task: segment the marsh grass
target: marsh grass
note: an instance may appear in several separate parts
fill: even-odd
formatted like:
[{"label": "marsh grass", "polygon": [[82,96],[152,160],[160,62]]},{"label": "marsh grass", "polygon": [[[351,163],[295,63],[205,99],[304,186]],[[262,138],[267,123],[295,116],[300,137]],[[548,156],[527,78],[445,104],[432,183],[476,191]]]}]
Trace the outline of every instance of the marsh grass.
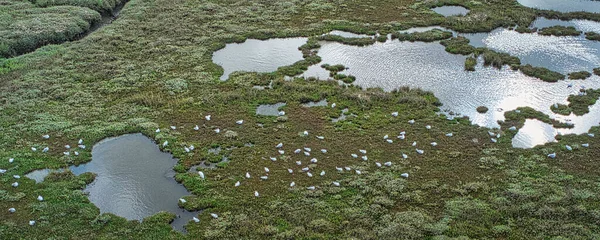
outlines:
[{"label": "marsh grass", "polygon": [[546,36],[577,36],[581,35],[582,32],[577,30],[575,27],[569,26],[568,27],[564,26],[551,26],[553,27],[549,27],[543,28],[538,30],[538,34]]},{"label": "marsh grass", "polygon": [[468,55],[475,53],[476,49],[476,48],[470,45],[469,44],[470,40],[464,37],[458,36],[460,37],[454,37],[450,39],[440,41],[440,45],[441,44],[447,48],[444,49],[448,52],[453,54]]},{"label": "marsh grass", "polygon": [[90,9],[71,6],[60,6],[44,8],[37,8],[30,6],[24,7],[15,3],[9,1],[9,5],[0,8],[0,57],[6,58],[16,56],[31,51],[44,45],[58,43],[74,39],[88,30],[92,25],[100,20],[100,14]]},{"label": "marsh grass", "polygon": [[587,32],[585,33],[586,39],[596,41],[600,41],[600,34],[597,33],[592,31],[593,32]]},{"label": "marsh grass", "polygon": [[364,38],[348,38],[337,35],[327,34],[318,37],[318,40],[324,41],[328,41],[337,42],[347,45],[360,46],[366,46],[374,44],[376,41],[376,39],[366,37]]},{"label": "marsh grass", "polygon": [[393,39],[397,39],[400,41],[409,41],[413,42],[416,41],[429,42],[438,41],[446,39],[452,38],[453,35],[452,32],[445,31],[438,29],[434,29],[423,32],[407,33],[393,33],[392,36]]},{"label": "marsh grass", "polygon": [[521,63],[519,58],[510,55],[510,54],[498,52],[491,50],[487,49],[482,52],[485,67],[486,66],[492,66],[496,68],[500,69],[505,65],[507,65],[514,69],[519,67]]},{"label": "marsh grass", "polygon": [[522,73],[528,76],[535,77],[542,80],[546,82],[557,82],[560,80],[564,80],[566,76],[562,74],[548,69],[543,67],[535,67],[529,64],[521,66],[520,65],[519,69]]},{"label": "marsh grass", "polygon": [[477,64],[477,59],[474,57],[467,57],[465,60],[465,65],[464,67],[466,71],[475,71],[475,67]]},{"label": "marsh grass", "polygon": [[[212,53],[229,42],[238,42],[250,37],[314,36],[334,29],[362,33],[439,24],[469,31],[508,25],[529,25],[539,11],[522,7],[513,1],[401,1],[395,0],[342,2],[313,0],[301,1],[132,1],[112,27],[72,43],[44,47],[35,52],[2,62],[0,77],[0,128],[0,168],[10,170],[0,178],[0,236],[4,239],[92,238],[97,239],[310,239],[486,238],[531,239],[557,238],[592,239],[597,237],[598,175],[598,139],[585,136],[563,136],[559,142],[524,150],[511,148],[511,134],[504,127],[521,124],[529,117],[552,121],[534,110],[522,109],[523,116],[513,112],[497,131],[503,135],[496,144],[490,142],[487,128],[473,126],[467,118],[448,119],[438,115],[440,102],[432,93],[406,87],[390,92],[353,86],[340,86],[337,81],[284,80],[283,74],[293,75],[318,60],[315,54],[316,41],[302,48],[304,60],[271,74],[240,73],[224,82],[218,80],[223,70],[211,61]],[[19,188],[10,187],[14,174],[22,175],[35,169],[58,168],[91,161],[90,148],[78,156],[63,156],[61,149],[83,137],[89,147],[104,138],[138,131],[160,142],[169,141],[161,150],[172,153],[178,160],[175,178],[193,194],[183,208],[202,210],[199,223],[188,223],[186,235],[173,231],[168,223],[175,217],[172,213],[158,213],[139,222],[100,212],[82,191],[94,175],[52,174],[41,185],[22,177]],[[318,169],[328,170],[322,178],[290,174],[285,170],[298,156],[289,154],[272,163],[267,157],[277,154],[274,145],[284,141],[286,153],[305,146],[328,149],[328,154],[314,153],[319,160]],[[205,181],[187,170],[207,157],[197,152],[186,153],[182,147],[193,143],[199,150],[213,146],[232,147],[229,163],[206,172]],[[265,102],[286,102],[286,121],[255,116],[255,106]],[[427,9],[433,4],[462,4],[472,12],[466,17],[441,18]],[[254,178],[244,181],[244,173],[250,170],[255,177],[266,166],[272,170],[267,183]],[[333,124],[328,116],[339,116],[340,107],[357,117]],[[369,151],[369,162],[354,161],[349,154],[363,148]],[[384,142],[382,135],[395,135],[406,130],[408,141]],[[307,108],[300,103],[324,100],[340,106]],[[363,174],[336,173],[335,166],[347,166],[362,170]],[[588,142],[591,146],[567,153],[563,144],[578,145]],[[47,154],[30,151],[31,146],[50,146],[53,150]],[[392,167],[378,169],[372,161],[393,161]],[[426,151],[419,156],[409,144],[414,140]],[[272,89],[252,89],[253,84],[272,82]],[[476,53],[477,49],[462,50],[461,44],[456,52]],[[304,129],[311,132],[310,138],[298,136]],[[18,208],[14,215],[4,211],[10,207]],[[551,152],[559,153],[556,159],[545,158]],[[17,164],[8,164],[8,157],[16,157]],[[44,203],[34,199],[40,194],[45,195]],[[292,179],[298,184],[296,188],[287,187]],[[38,220],[35,226],[26,225],[30,219]],[[203,119],[208,113],[214,116],[210,122]],[[42,134],[51,134],[49,141],[41,139]],[[313,137],[318,134],[325,136],[324,142]],[[341,187],[333,187],[331,181],[340,181]],[[211,212],[220,214],[218,220],[209,216]],[[310,184],[317,187],[315,191],[305,190]],[[244,182],[237,188],[233,185],[238,179]],[[397,118],[390,115],[395,110],[401,113]],[[260,191],[261,198],[254,197],[253,191]],[[401,159],[401,153],[409,154],[409,159]],[[436,148],[428,144],[433,141],[440,143]],[[241,126],[234,122],[240,119],[246,120]],[[406,172],[411,176],[406,179],[399,175]],[[171,125],[179,126],[176,131],[169,130]],[[598,127],[590,130],[600,136]],[[416,119],[414,126],[407,122]]]},{"label": "marsh grass", "polygon": [[556,108],[555,105],[553,105],[550,107],[551,111],[558,114],[566,116],[570,115],[572,112],[571,108],[567,105],[561,104],[556,104]]},{"label": "marsh grass", "polygon": [[578,72],[573,72],[568,74],[569,79],[574,80],[583,80],[588,78],[592,76],[593,75],[589,72],[585,71],[580,71]]},{"label": "marsh grass", "polygon": [[569,102],[569,106],[572,110],[575,115],[580,116],[589,113],[589,106],[594,105],[600,97],[600,90],[589,89],[585,90],[580,90],[586,94],[580,95],[581,94],[575,95],[570,95],[567,100]]},{"label": "marsh grass", "polygon": [[489,109],[487,107],[483,106],[480,106],[476,108],[476,109],[478,113],[483,113],[481,114],[487,113]]}]

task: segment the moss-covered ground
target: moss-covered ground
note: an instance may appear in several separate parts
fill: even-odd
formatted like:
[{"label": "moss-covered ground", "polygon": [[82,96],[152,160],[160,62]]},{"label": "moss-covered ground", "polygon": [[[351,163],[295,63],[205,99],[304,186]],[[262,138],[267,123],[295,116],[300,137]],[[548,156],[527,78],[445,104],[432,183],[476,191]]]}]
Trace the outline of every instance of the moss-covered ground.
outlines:
[{"label": "moss-covered ground", "polygon": [[[384,32],[416,26],[440,25],[464,32],[488,31],[501,26],[529,25],[537,16],[600,19],[596,14],[566,14],[528,9],[511,0],[483,1],[414,1],[410,0],[354,1],[297,0],[285,1],[132,0],[125,7],[118,20],[79,41],[43,47],[32,53],[0,61],[0,168],[8,171],[0,176],[0,239],[295,239],[450,239],[454,238],[545,239],[559,238],[588,239],[600,238],[600,189],[598,160],[600,141],[587,135],[562,136],[558,142],[525,150],[511,148],[511,138],[527,117],[556,123],[544,115],[528,107],[507,113],[501,129],[490,129],[474,126],[466,119],[449,120],[437,114],[439,102],[431,93],[405,87],[392,92],[341,85],[333,81],[283,80],[285,76],[319,60],[311,51],[319,44],[313,41],[303,47],[305,61],[272,73],[233,73],[228,81],[218,80],[223,70],[211,61],[212,53],[231,42],[240,42],[249,37],[263,39],[272,37],[311,36],[335,29],[359,33]],[[193,194],[183,206],[188,209],[203,209],[199,223],[188,223],[186,236],[171,229],[172,214],[159,213],[140,222],[129,221],[112,214],[101,214],[81,190],[95,178],[92,174],[76,176],[69,172],[51,174],[41,185],[25,178],[14,180],[13,175],[23,175],[35,169],[61,167],[91,161],[90,149],[81,150],[81,155],[63,156],[63,146],[83,138],[89,147],[105,137],[139,131],[161,143],[168,139],[169,145],[163,148],[179,159],[176,178]],[[205,173],[205,180],[186,169],[205,160],[206,154],[195,152],[186,153],[183,147],[190,144],[205,147],[237,147],[229,152],[229,162]],[[442,4],[461,5],[472,10],[467,16],[443,18],[429,9]],[[285,102],[286,118],[255,116],[255,109],[258,105]],[[495,52],[481,52],[490,65],[514,64],[514,59]],[[306,108],[300,104],[323,99],[338,106]],[[340,115],[344,107],[357,117],[333,123],[331,117]],[[301,161],[315,173],[312,178],[301,172],[295,161]],[[350,157],[360,149],[367,149],[368,161]],[[310,158],[292,153],[304,147],[313,148]],[[268,181],[258,180],[264,166],[271,169]],[[275,146],[283,142],[285,155],[279,155]],[[391,167],[377,167],[375,162],[391,162]],[[50,152],[32,151],[31,147],[41,148],[50,147]],[[264,91],[252,87],[271,83]],[[349,167],[351,171],[338,172],[335,167]],[[418,154],[412,144],[413,140],[424,153]],[[406,130],[405,141],[395,137]],[[319,159],[317,164],[307,164],[312,157]],[[392,143],[384,141],[384,135],[391,135]],[[591,133],[600,134],[600,128],[592,128]],[[34,226],[28,226],[28,220],[37,220]],[[43,203],[36,200],[38,195],[44,195]],[[219,219],[212,218],[209,213],[218,213]],[[196,125],[202,126],[198,132],[191,129]],[[244,179],[247,171],[253,178]],[[556,152],[555,159],[546,156]],[[17,180],[19,187],[10,186]]]}]

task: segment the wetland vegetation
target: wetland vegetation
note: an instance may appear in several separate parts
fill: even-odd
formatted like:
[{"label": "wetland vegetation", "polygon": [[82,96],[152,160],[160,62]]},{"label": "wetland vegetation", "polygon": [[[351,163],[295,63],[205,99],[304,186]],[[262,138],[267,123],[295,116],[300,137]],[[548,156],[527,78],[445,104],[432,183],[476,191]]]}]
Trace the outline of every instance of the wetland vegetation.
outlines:
[{"label": "wetland vegetation", "polygon": [[[411,27],[438,25],[461,32],[480,32],[502,27],[527,26],[538,16],[565,19],[582,18],[600,21],[598,13],[565,13],[527,8],[512,0],[484,1],[449,0],[431,1],[393,0],[371,1],[258,1],[131,0],[117,21],[76,42],[44,46],[31,53],[17,56],[45,44],[64,42],[85,31],[104,13],[120,3],[116,1],[42,1],[38,3],[10,1],[0,5],[0,32],[0,51],[6,59],[0,59],[0,180],[0,239],[88,238],[93,239],[296,239],[421,239],[425,238],[446,239],[488,238],[511,239],[599,239],[600,171],[600,127],[593,127],[588,134],[559,136],[557,141],[530,149],[514,149],[510,143],[527,119],[536,119],[559,128],[572,127],[528,106],[506,112],[498,130],[472,125],[468,118],[440,116],[440,101],[430,92],[398,86],[393,92],[298,76],[311,66],[320,63],[318,39],[362,46],[376,44],[373,38],[350,38],[322,35],[336,29],[360,34],[389,33]],[[179,213],[160,212],[139,221],[100,211],[83,190],[99,176],[92,173],[52,172],[40,184],[23,176],[37,169],[57,169],[92,161],[92,145],[102,139],[138,132],[156,141],[162,151],[171,153],[177,160],[174,179],[191,193],[176,204],[189,211],[198,210],[197,221],[188,221],[185,235],[169,226]],[[226,81],[221,80],[225,70],[212,60],[213,53],[231,43],[282,37],[309,37],[300,48],[302,59],[265,73],[242,71],[227,74]],[[467,38],[457,37],[440,41],[449,53],[481,57],[486,65],[524,69],[519,59],[506,53],[470,46]],[[587,89],[584,94],[570,95],[568,107],[576,114],[585,112],[600,96],[599,90]],[[442,5],[461,5],[471,10],[467,15],[443,17],[430,9]],[[285,111],[285,116],[256,115],[257,105],[287,103],[276,110]],[[342,80],[351,77],[340,66],[324,66]],[[218,163],[216,168],[189,171],[204,161]],[[532,74],[555,79],[554,73],[531,67]],[[329,118],[343,115],[345,110],[354,117],[334,122]],[[295,161],[301,161],[315,176],[305,174]],[[324,101],[326,106],[304,107],[304,103]],[[80,138],[90,147],[75,149],[65,145],[77,146]],[[355,159],[351,154],[359,154],[362,149],[369,160]],[[296,148],[311,155],[294,154]],[[30,26],[39,26],[36,31],[25,30]],[[219,149],[223,152],[208,153],[208,149]]]},{"label": "wetland vegetation", "polygon": [[577,30],[575,27],[569,26],[568,27],[562,26],[552,26],[554,27],[549,27],[540,29],[538,30],[538,34],[543,35],[550,36],[579,36],[582,32]]}]

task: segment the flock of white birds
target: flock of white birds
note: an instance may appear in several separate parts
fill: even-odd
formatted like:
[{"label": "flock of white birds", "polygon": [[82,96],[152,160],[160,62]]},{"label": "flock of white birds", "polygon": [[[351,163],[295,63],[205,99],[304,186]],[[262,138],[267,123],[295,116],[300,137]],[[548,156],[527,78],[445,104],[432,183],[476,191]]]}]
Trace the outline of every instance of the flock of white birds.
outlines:
[{"label": "flock of white birds", "polygon": [[[316,157],[311,157],[312,152],[312,148],[304,146],[291,151],[300,158],[305,157],[306,161],[299,160],[295,161],[295,166],[286,166],[288,174],[301,173],[311,178],[316,175],[323,177],[327,174],[324,168],[317,174],[318,170],[316,170],[319,161]],[[366,149],[358,149],[358,153],[351,153],[350,157],[354,159],[359,159],[363,161],[369,161]],[[353,172],[358,175],[362,174],[361,170],[352,168],[348,166],[339,167],[337,165],[334,172],[342,173],[347,172]],[[268,181],[270,170],[267,166],[255,172],[262,181]],[[375,166],[379,168],[388,167],[392,167],[392,161],[381,162],[373,161]],[[279,143],[274,147],[280,156],[285,156],[284,143]],[[79,152],[71,148],[71,145],[65,145],[64,155],[69,156],[72,150],[74,155],[78,156]],[[488,131],[492,143],[496,143],[501,136],[499,133]],[[419,149],[416,140],[410,145],[415,148],[415,152],[420,155],[425,153],[424,149]],[[402,130],[396,138],[399,140],[406,140],[406,132]],[[18,179],[22,177],[13,174],[13,178],[17,180],[10,185],[15,188],[19,186]],[[384,135],[383,140],[391,145],[395,141],[388,135]],[[83,139],[79,139],[77,146],[80,149],[86,149]],[[184,152],[190,152],[196,148],[191,144],[190,146],[184,146]],[[204,180],[206,176],[203,171],[198,171],[198,177]],[[304,187],[310,191],[315,190],[319,187],[311,185]],[[332,181],[331,185],[337,187],[341,186],[340,181]],[[546,156],[553,159],[557,157],[557,153],[553,152]],[[304,137],[309,137],[309,131],[305,130],[300,134]],[[243,175],[247,179],[251,179],[253,174],[247,172]],[[293,189],[297,185],[295,181],[291,181],[288,186]],[[573,147],[569,145],[565,145],[565,149],[569,151],[573,151]],[[50,147],[44,147],[41,152],[45,153],[49,152]],[[401,158],[406,159],[409,157],[407,153],[401,153]],[[408,178],[410,173],[403,173],[399,175],[404,178]],[[399,117],[399,112],[392,112],[391,117]],[[237,120],[236,125],[244,125],[244,120]],[[328,154],[328,149],[320,149],[321,154]],[[238,187],[242,185],[242,181],[237,181],[233,186]],[[417,120],[411,119],[407,122],[413,126]],[[315,136],[319,140],[325,141],[325,136]],[[273,162],[277,162],[278,157],[268,157]],[[6,174],[8,169],[0,169],[0,174]],[[9,208],[9,213],[16,213],[16,208]],[[453,137],[454,133],[450,132],[445,134],[446,137]],[[434,141],[429,144],[433,147],[437,147],[438,143]],[[581,147],[588,148],[590,143],[582,143]],[[204,120],[211,121],[211,115],[206,115]],[[256,197],[260,197],[260,193],[255,190],[253,194]],[[46,140],[50,139],[50,135],[43,135],[42,138]],[[33,226],[37,222],[34,220],[30,220],[29,225]],[[161,145],[166,148],[170,142],[166,141]],[[515,126],[509,128],[510,131],[518,131]],[[38,196],[37,201],[44,201],[43,196]],[[186,203],[185,198],[178,199],[182,204]],[[209,214],[214,218],[219,218],[216,213]],[[200,128],[197,124],[193,129],[197,132]],[[432,129],[431,124],[424,127],[428,130]],[[213,131],[220,134],[221,130],[218,128]],[[31,147],[32,151],[37,152],[37,147]],[[198,218],[194,217],[193,222],[200,222]],[[177,126],[170,126],[171,130],[176,130]],[[588,133],[588,137],[594,137],[594,133]],[[9,158],[9,163],[13,163],[15,159]],[[285,112],[280,111],[279,116],[285,115]],[[335,108],[337,104],[333,103],[330,107]],[[161,133],[160,128],[154,132]]]}]

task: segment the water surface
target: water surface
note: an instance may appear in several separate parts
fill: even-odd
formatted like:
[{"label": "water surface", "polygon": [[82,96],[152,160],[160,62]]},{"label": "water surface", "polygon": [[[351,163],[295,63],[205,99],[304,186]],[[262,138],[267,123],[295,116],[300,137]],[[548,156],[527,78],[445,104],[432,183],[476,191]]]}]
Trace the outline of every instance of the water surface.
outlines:
[{"label": "water surface", "polygon": [[[350,68],[342,73],[354,75],[357,79],[354,84],[364,87],[381,87],[388,92],[401,86],[407,86],[432,91],[443,103],[442,109],[469,116],[474,123],[482,126],[493,127],[498,127],[497,121],[504,119],[503,112],[515,109],[520,106],[528,106],[554,116],[548,107],[554,103],[565,103],[569,94],[577,94],[579,85],[595,88],[600,87],[598,76],[582,81],[577,81],[574,88],[566,88],[570,81],[564,81],[556,83],[547,83],[535,78],[526,76],[519,72],[510,70],[506,67],[500,70],[494,68],[481,66],[481,60],[475,72],[464,72],[464,64],[465,56],[448,54],[439,43],[408,42],[390,41],[385,43],[379,43],[366,47],[350,46],[332,42],[323,42],[318,54],[324,59],[322,63],[333,64],[342,64]],[[303,76],[307,77],[314,76],[313,72],[318,72],[321,66],[311,66]],[[475,109],[479,106],[486,106],[492,110],[485,114],[479,114]],[[572,121],[577,125],[581,121],[587,121],[585,116]],[[587,131],[587,129],[578,128],[570,130],[579,133]]]},{"label": "water surface", "polygon": [[440,7],[437,7],[430,9],[437,13],[446,17],[453,16],[463,16],[469,13],[471,11],[461,6],[444,6]]},{"label": "water surface", "polygon": [[[183,230],[183,226],[198,213],[188,212],[178,207],[178,200],[184,196],[191,195],[183,186],[174,180],[175,173],[172,168],[178,162],[170,154],[162,152],[152,140],[141,134],[129,134],[118,137],[105,139],[94,146],[92,150],[92,161],[86,164],[75,166],[69,168],[76,176],[86,172],[91,172],[97,174],[95,181],[88,185],[85,190],[89,195],[90,201],[96,205],[102,213],[106,212],[115,214],[130,220],[141,220],[160,211],[165,211],[173,213],[181,217],[175,219],[172,225],[175,229]],[[37,182],[41,180],[52,170],[46,170],[35,171],[26,175]]]},{"label": "water surface", "polygon": [[[480,58],[475,72],[464,71],[465,56],[449,54],[439,42],[426,43],[389,41],[364,47],[345,45],[335,42],[322,42],[317,54],[323,58],[321,63],[310,67],[302,76],[329,79],[329,72],[321,68],[321,64],[342,64],[349,68],[341,73],[355,75],[357,79],[354,84],[365,88],[378,87],[388,91],[404,86],[432,91],[443,103],[442,110],[470,117],[473,123],[491,128],[499,127],[497,121],[504,120],[504,112],[527,106],[531,107],[561,121],[570,121],[576,125],[574,129],[562,129],[532,128],[543,132],[538,133],[549,135],[587,132],[591,126],[598,125],[600,114],[600,108],[597,104],[591,107],[591,113],[583,116],[561,116],[550,112],[550,106],[555,103],[567,104],[566,98],[571,94],[577,94],[581,86],[592,88],[600,88],[600,79],[597,75],[585,80],[572,81],[567,80],[556,83],[547,83],[540,80],[509,69],[505,66],[500,70],[490,67],[484,67]],[[523,63],[538,66],[565,73],[584,70],[589,71],[600,65],[600,42],[588,41],[583,36],[566,37],[543,36],[536,34],[522,34],[515,31],[500,28],[488,33],[464,34],[453,32],[455,36],[460,35],[469,38],[474,46],[486,47],[520,57]],[[583,30],[600,29],[600,23],[577,20],[559,22],[563,24],[572,24]],[[530,27],[539,27],[560,23],[556,21],[540,18]],[[406,29],[405,32],[418,32],[440,27],[431,27]],[[476,111],[477,106],[486,106],[491,110],[483,115]],[[305,106],[327,106],[327,102],[305,104]],[[521,146],[540,143],[538,141],[522,141]],[[535,133],[526,129],[521,132],[523,136]],[[294,39],[290,39],[289,45],[294,45]],[[567,88],[568,84],[574,84],[573,88]]]},{"label": "water surface", "polygon": [[256,110],[256,114],[258,115],[267,116],[279,116],[279,108],[280,108],[286,105],[286,103],[278,103],[274,104],[267,104],[259,105]]},{"label": "water surface", "polygon": [[537,145],[544,144],[548,142],[556,142],[555,137],[558,132],[552,125],[542,122],[538,120],[527,119],[524,125],[518,132],[515,136],[512,141],[512,146],[516,148],[530,148]]},{"label": "water surface", "polygon": [[600,13],[600,1],[586,0],[516,0],[521,4],[527,7],[540,9],[547,10],[552,10],[562,12],[575,12],[580,11],[593,12]]},{"label": "water surface", "polygon": [[303,59],[302,52],[297,48],[306,43],[307,38],[286,38],[284,39],[274,39],[264,40],[248,39],[243,43],[239,43],[227,44],[226,47],[215,52],[212,59],[215,63],[223,67],[225,73],[221,76],[221,80],[226,80],[232,72],[237,71],[268,72],[276,71],[278,67],[290,65]]},{"label": "water surface", "polygon": [[[328,103],[326,99],[322,99],[324,100],[321,100],[317,102],[310,102],[303,104],[301,104],[305,107],[321,107],[328,106]],[[323,79],[325,79],[324,77]]]}]

